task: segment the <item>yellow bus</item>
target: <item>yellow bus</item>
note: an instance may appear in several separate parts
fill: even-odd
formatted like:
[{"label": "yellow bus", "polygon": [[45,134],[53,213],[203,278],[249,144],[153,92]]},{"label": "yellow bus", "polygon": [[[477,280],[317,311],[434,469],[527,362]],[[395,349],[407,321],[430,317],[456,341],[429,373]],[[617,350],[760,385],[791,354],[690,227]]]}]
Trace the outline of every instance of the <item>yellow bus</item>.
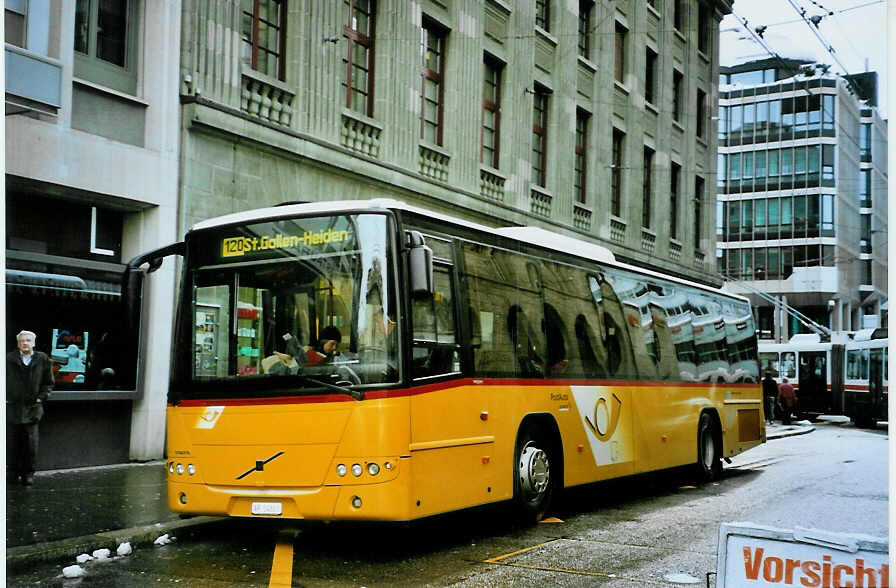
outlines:
[{"label": "yellow bus", "polygon": [[[699,284],[620,263],[603,247],[533,227],[490,228],[392,200],[289,204],[234,214],[198,223],[179,244],[135,258],[129,265],[126,291],[133,313],[144,263],[155,269],[167,254],[184,256],[167,415],[168,495],[175,513],[306,519],[410,520],[488,503],[511,500],[523,519],[538,520],[563,487],[691,464],[704,479],[719,477],[723,460],[765,442],[754,322],[748,300]],[[733,325],[736,343],[726,344],[725,325]]]}]

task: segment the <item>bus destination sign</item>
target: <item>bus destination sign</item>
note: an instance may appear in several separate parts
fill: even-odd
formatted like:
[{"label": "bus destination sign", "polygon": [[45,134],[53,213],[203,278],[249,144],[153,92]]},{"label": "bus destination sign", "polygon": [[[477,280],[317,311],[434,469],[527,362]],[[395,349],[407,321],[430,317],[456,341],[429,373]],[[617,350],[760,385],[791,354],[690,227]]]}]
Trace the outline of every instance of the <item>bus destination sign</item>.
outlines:
[{"label": "bus destination sign", "polygon": [[224,237],[221,242],[221,257],[226,258],[277,250],[320,247],[329,244],[342,243],[348,240],[350,233],[346,230],[335,230],[328,228],[324,230],[315,231],[307,230],[300,235],[278,233],[271,235],[249,236],[236,236]]}]

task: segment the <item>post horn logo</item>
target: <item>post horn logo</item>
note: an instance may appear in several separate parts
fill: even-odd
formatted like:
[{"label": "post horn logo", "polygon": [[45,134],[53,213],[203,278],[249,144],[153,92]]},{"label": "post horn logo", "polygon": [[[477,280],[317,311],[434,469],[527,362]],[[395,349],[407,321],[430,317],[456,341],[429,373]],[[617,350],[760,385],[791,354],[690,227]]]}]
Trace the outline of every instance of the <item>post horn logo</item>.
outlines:
[{"label": "post horn logo", "polygon": [[[608,441],[613,435],[618,425],[621,413],[622,402],[614,393],[612,396],[612,409],[605,397],[600,397],[595,403],[592,417],[585,416],[586,422],[591,430],[598,439],[603,442]],[[598,418],[598,412],[601,408],[606,415],[606,419]]]}]

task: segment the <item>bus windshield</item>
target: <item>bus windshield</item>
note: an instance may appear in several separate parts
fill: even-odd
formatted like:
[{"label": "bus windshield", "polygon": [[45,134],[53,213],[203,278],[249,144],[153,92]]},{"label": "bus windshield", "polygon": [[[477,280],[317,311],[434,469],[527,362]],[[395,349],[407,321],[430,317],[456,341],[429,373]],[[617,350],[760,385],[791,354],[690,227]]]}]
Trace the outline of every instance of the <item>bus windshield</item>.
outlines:
[{"label": "bus windshield", "polygon": [[361,214],[337,216],[283,219],[198,232],[188,238],[187,302],[192,304],[189,320],[182,323],[192,341],[190,347],[189,369],[177,370],[182,376],[179,397],[217,397],[270,396],[328,390],[394,382],[398,380],[394,287],[388,215]]}]

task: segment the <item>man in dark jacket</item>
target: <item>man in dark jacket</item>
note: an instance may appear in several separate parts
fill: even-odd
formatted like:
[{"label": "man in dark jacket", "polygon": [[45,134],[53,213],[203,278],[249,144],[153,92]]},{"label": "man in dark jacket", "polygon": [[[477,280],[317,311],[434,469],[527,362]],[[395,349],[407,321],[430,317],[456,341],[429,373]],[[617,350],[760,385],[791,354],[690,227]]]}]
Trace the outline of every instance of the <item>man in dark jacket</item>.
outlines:
[{"label": "man in dark jacket", "polygon": [[34,484],[34,473],[38,447],[38,424],[44,413],[43,403],[49,396],[54,383],[51,359],[45,354],[34,349],[36,335],[32,332],[23,330],[17,336],[17,350],[7,354],[6,361],[7,463],[7,481],[14,483],[20,480],[27,486]]},{"label": "man in dark jacket", "polygon": [[762,381],[762,388],[765,399],[766,407],[766,419],[768,423],[773,423],[775,416],[775,406],[777,401],[778,387],[777,383],[772,376],[770,372],[766,372],[765,378]]}]

